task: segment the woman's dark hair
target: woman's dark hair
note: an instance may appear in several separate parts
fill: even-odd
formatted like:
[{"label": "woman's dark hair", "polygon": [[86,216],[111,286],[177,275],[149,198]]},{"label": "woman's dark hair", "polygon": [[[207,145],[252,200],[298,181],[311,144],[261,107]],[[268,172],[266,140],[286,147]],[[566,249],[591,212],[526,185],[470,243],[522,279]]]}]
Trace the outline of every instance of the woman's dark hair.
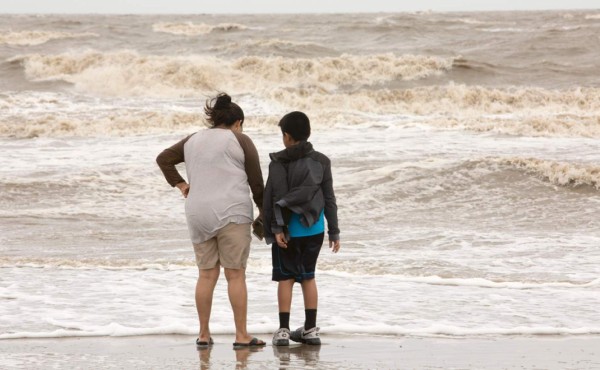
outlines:
[{"label": "woman's dark hair", "polygon": [[280,119],[279,126],[283,133],[287,133],[296,141],[301,141],[306,140],[310,137],[311,131],[309,118],[303,112],[295,111],[287,114]]},{"label": "woman's dark hair", "polygon": [[207,100],[204,109],[204,111],[207,116],[207,121],[214,127],[222,125],[229,127],[233,125],[236,121],[240,120],[243,125],[244,114],[241,108],[237,104],[233,103],[231,97],[225,93],[220,93],[214,98]]}]

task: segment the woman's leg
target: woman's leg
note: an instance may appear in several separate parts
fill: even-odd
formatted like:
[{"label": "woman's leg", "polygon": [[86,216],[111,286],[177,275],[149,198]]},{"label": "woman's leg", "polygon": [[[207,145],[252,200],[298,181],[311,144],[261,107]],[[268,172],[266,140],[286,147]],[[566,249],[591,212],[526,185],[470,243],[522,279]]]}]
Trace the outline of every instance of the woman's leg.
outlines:
[{"label": "woman's leg", "polygon": [[209,318],[210,319],[214,289],[220,273],[220,266],[218,265],[211,269],[201,269],[199,275],[196,286],[195,299],[200,325],[199,340],[208,342],[210,338]]}]

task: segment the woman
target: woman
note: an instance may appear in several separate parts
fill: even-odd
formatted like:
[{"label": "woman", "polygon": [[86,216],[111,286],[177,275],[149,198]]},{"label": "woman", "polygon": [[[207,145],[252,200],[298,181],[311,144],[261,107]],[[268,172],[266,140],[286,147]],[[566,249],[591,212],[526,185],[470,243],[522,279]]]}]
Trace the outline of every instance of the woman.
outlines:
[{"label": "woman", "polygon": [[[223,93],[206,102],[204,109],[211,127],[191,135],[165,150],[156,159],[169,185],[178,188],[186,199],[185,208],[187,223],[194,249],[199,272],[195,295],[200,327],[199,336],[195,343],[201,348],[213,344],[209,326],[213,292],[220,273],[220,266],[223,266],[228,285],[229,298],[234,315],[236,334],[234,347],[264,346],[265,342],[249,335],[246,330],[247,304],[247,292],[245,278],[245,270],[250,248],[253,207],[248,190],[250,186],[255,204],[261,211],[263,198],[263,180],[257,151],[251,139],[242,133],[244,114],[241,108],[231,101],[231,97]],[[185,162],[189,185],[181,176],[174,165]]]}]

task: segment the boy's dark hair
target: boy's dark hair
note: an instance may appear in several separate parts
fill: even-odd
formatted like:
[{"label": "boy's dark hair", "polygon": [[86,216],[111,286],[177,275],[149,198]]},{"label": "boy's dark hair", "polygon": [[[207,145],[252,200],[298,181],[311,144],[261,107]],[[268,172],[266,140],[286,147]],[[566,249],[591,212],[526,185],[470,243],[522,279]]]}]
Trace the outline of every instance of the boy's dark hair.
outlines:
[{"label": "boy's dark hair", "polygon": [[241,120],[242,124],[244,120],[244,114],[241,108],[236,104],[232,102],[232,98],[226,93],[220,93],[214,98],[207,100],[204,110],[207,117],[207,121],[214,127],[222,124],[228,127],[232,126],[236,121]]},{"label": "boy's dark hair", "polygon": [[278,124],[282,131],[282,133],[286,133],[290,135],[295,141],[301,141],[306,140],[310,137],[311,131],[309,118],[302,112],[298,111],[294,111],[287,114],[283,116]]}]

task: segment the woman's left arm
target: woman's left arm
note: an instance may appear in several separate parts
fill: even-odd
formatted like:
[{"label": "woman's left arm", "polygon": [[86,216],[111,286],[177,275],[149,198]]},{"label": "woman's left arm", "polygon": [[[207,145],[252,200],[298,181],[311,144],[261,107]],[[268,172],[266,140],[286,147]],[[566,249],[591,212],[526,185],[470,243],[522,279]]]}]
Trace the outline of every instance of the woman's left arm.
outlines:
[{"label": "woman's left arm", "polygon": [[244,134],[235,132],[234,133],[244,152],[245,159],[244,163],[249,185],[252,193],[254,201],[259,210],[259,217],[262,217],[264,189],[264,184],[259,157],[257,150],[251,139]]}]

